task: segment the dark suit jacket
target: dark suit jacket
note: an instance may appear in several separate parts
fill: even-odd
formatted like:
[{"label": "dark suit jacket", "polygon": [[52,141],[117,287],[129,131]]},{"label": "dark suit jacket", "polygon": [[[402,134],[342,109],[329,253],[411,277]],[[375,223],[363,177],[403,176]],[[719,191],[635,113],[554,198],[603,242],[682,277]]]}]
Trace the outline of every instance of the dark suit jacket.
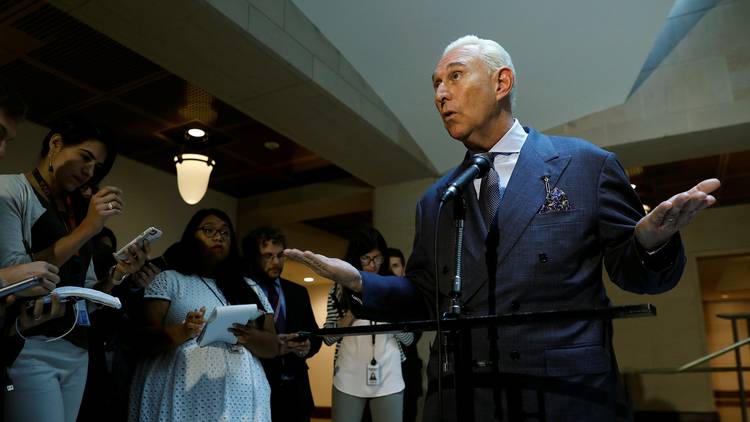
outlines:
[{"label": "dark suit jacket", "polygon": [[[294,382],[300,388],[294,389],[300,394],[296,397],[283,397],[282,405],[291,406],[301,409],[307,409],[307,413],[313,409],[314,404],[309,382],[306,360],[316,354],[320,349],[322,340],[318,337],[312,337],[310,352],[303,359],[294,354],[289,354],[271,359],[261,359],[272,391],[272,396],[282,383],[281,374],[285,373],[294,377]],[[300,331],[312,332],[318,329],[307,290],[302,286],[285,279],[280,279],[280,284],[285,298],[286,310],[286,325],[288,333],[294,333]],[[283,390],[288,393],[289,389]],[[274,420],[278,419],[274,415]]]},{"label": "dark suit jacket", "polygon": [[[645,212],[615,155],[579,139],[547,136],[529,128],[528,134],[491,229],[481,219],[475,190],[471,184],[465,194],[468,208],[465,227],[463,289],[465,311],[475,315],[609,307],[610,303],[602,282],[602,263],[617,286],[636,293],[661,293],[674,287],[682,274],[685,260],[679,235],[675,235],[664,248],[652,256],[644,252],[634,239],[634,226]],[[489,420],[504,412],[498,390],[505,388],[503,381],[514,380],[518,395],[531,394],[526,403],[537,402],[528,412],[544,408],[549,420],[610,420],[618,376],[611,340],[611,323],[600,321],[559,321],[547,323],[510,325],[495,329],[477,329],[472,332],[474,361],[478,363],[473,377],[477,384],[474,397],[477,420]],[[454,239],[453,206],[444,207],[439,220],[439,240],[435,242],[434,233],[440,195],[450,181],[467,165],[466,161],[430,187],[417,205],[415,245],[407,266],[407,279],[392,277],[384,279],[362,272],[364,312],[368,318],[384,320],[423,319],[434,316],[436,275],[434,248],[437,243],[440,310],[446,310],[454,269]],[[567,211],[538,214],[545,200],[543,177],[548,176],[550,189],[556,187],[566,192],[572,208]],[[437,349],[433,348],[427,374],[431,383],[425,407],[425,420],[437,420],[434,384],[438,376]],[[455,417],[454,404],[449,399],[444,408],[449,421]],[[449,376],[443,386],[451,387]],[[443,396],[453,398],[452,390]]]}]

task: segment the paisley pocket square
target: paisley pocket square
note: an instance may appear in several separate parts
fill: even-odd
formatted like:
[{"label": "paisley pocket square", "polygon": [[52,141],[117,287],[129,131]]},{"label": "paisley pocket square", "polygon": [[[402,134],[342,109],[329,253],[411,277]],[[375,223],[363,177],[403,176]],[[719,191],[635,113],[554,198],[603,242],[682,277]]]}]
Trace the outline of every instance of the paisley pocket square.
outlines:
[{"label": "paisley pocket square", "polygon": [[545,185],[545,191],[546,191],[544,204],[539,208],[538,214],[546,214],[550,213],[568,211],[574,209],[570,202],[566,193],[557,187],[550,189],[549,184],[549,177],[545,175],[542,179]]}]

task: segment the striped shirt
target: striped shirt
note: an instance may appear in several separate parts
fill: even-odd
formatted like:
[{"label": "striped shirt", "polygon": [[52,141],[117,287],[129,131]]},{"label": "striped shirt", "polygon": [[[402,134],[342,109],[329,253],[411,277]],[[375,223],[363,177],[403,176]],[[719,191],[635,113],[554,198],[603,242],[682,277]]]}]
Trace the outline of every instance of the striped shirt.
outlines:
[{"label": "striped shirt", "polygon": [[[338,328],[338,322],[341,317],[339,311],[334,304],[334,297],[340,289],[336,289],[338,285],[334,284],[329,291],[327,302],[327,316],[323,328]],[[393,335],[397,341],[398,348],[400,352],[400,359],[402,362],[406,360],[406,356],[403,350],[402,344],[408,346],[414,341],[414,333],[403,332],[394,334]],[[335,368],[338,357],[342,336],[325,336],[323,339],[326,345],[332,346],[330,345],[336,344],[336,348],[334,358],[334,366]]]}]

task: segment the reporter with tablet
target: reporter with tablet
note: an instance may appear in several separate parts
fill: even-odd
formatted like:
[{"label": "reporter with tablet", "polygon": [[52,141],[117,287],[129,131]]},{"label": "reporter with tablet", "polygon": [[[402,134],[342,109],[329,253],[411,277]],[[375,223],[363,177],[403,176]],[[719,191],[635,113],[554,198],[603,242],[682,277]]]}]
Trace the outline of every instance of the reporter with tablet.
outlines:
[{"label": "reporter with tablet", "polygon": [[[254,281],[244,278],[233,226],[228,216],[219,209],[199,210],[189,221],[182,235],[174,261],[170,258],[171,270],[161,272],[145,290],[145,314],[151,335],[148,340],[154,348],[154,357],[143,360],[136,371],[131,387],[129,420],[148,421],[176,419],[176,415],[190,415],[191,420],[250,420],[258,422],[270,422],[270,388],[258,358],[275,357],[279,351],[271,307],[264,293]],[[241,321],[230,329],[234,336],[231,343],[217,341],[200,347],[195,339],[203,330],[207,317],[219,306],[253,304],[267,313],[248,324]],[[190,384],[172,381],[190,379]]]}]

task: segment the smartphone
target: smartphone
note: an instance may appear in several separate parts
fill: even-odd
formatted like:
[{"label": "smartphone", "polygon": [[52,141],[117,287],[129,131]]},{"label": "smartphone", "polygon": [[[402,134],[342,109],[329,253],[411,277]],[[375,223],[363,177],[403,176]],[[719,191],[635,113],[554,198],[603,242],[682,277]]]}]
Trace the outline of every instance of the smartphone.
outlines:
[{"label": "smartphone", "polygon": [[34,276],[13,284],[0,288],[0,298],[3,298],[7,296],[24,290],[42,284],[43,280],[41,277]]},{"label": "smartphone", "polygon": [[301,331],[294,334],[298,335],[294,338],[289,340],[289,341],[294,342],[303,342],[307,340],[312,336],[311,332],[305,331]]},{"label": "smartphone", "polygon": [[[52,295],[48,293],[47,295],[30,298],[26,301],[25,306],[30,309],[34,307],[36,300],[43,299],[44,312],[48,314],[50,307],[51,309]],[[62,303],[74,300],[74,298],[70,297],[62,297],[58,299]]]},{"label": "smartphone", "polygon": [[[51,293],[45,296],[41,296],[33,298],[28,298],[24,305],[27,310],[27,312],[31,312],[35,305],[36,300],[43,299],[42,314],[48,314],[51,312],[52,302],[51,304],[52,298]],[[59,298],[60,303],[64,304],[70,301],[74,301],[74,298],[70,297],[66,297],[62,298]]]},{"label": "smartphone", "polygon": [[151,244],[162,236],[162,231],[154,227],[150,227],[141,234],[124,246],[119,250],[113,254],[115,258],[119,261],[127,261],[129,257],[127,250],[131,245],[134,245],[140,249],[142,249],[144,245],[144,241],[148,240]]}]

